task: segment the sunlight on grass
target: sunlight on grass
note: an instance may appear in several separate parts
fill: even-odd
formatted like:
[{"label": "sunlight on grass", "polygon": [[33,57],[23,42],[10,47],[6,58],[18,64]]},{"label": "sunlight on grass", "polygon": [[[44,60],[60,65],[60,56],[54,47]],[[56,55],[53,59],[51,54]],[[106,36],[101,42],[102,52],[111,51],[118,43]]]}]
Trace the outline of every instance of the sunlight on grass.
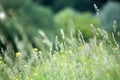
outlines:
[{"label": "sunlight on grass", "polygon": [[[96,34],[89,42],[85,42],[83,36],[82,37],[82,33],[79,32],[78,39],[80,40],[78,40],[72,36],[71,38],[69,37],[70,38],[65,37],[64,31],[61,28],[62,32],[62,36],[63,41],[59,41],[59,37],[56,37],[55,44],[55,48],[52,47],[51,43],[45,35],[44,36],[42,35],[46,40],[43,41],[44,44],[50,44],[46,46],[46,51],[41,50],[35,47],[35,48],[30,47],[30,44],[25,45],[26,42],[19,42],[19,40],[17,40],[18,49],[19,51],[15,53],[11,50],[8,48],[9,49],[5,52],[6,56],[2,58],[1,56],[0,59],[0,69],[2,72],[0,75],[1,80],[116,80],[120,79],[120,72],[119,67],[120,69],[119,59],[120,61],[119,52],[120,50],[114,45],[104,40],[104,36],[103,35],[103,39],[100,39],[96,40]],[[26,47],[24,48],[18,47],[22,45]],[[44,43],[45,41],[49,43]]]}]

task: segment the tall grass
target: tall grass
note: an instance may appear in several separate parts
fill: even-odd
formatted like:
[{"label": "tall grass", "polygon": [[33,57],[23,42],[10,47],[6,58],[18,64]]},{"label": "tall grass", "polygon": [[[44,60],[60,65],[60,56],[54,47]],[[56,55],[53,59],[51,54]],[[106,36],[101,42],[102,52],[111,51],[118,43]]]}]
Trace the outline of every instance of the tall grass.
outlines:
[{"label": "tall grass", "polygon": [[[87,43],[85,42],[81,32],[79,30],[78,33],[78,39],[74,38],[73,33],[69,38],[65,36],[65,34],[63,30],[61,30],[61,34],[62,42],[59,41],[60,37],[56,36],[55,43],[50,42],[48,38],[46,36],[42,31],[39,31],[40,36],[43,38],[43,42],[46,46],[40,50],[37,48],[32,48],[31,44],[28,39],[24,36],[25,40],[20,41],[16,36],[15,40],[18,50],[18,52],[14,52],[10,45],[7,46],[7,50],[2,50],[2,53],[6,55],[4,57],[0,56],[0,80],[119,80],[120,78],[120,53],[119,55],[120,50],[119,47],[110,43],[109,39],[109,37],[107,41],[106,38],[103,32],[105,31],[98,29],[97,31],[93,30],[94,37]],[[97,35],[95,34],[101,35],[103,39],[97,39]],[[53,44],[55,44],[55,46],[53,49]],[[3,37],[2,34],[1,37]]]},{"label": "tall grass", "polygon": [[[78,37],[74,36],[76,33],[69,31],[70,35],[68,38],[67,36],[63,29],[60,30],[61,36],[56,36],[55,41],[56,42],[51,42],[43,31],[39,30],[38,33],[38,37],[37,35],[33,37],[33,39],[34,43],[39,47],[33,47],[29,39],[24,30],[16,19],[14,19],[13,22],[18,31],[22,39],[21,39],[17,36],[12,37],[15,39],[12,39],[18,51],[15,51],[13,47],[12,47],[10,43],[8,44],[7,45],[8,41],[6,37],[2,31],[0,31],[0,41],[4,44],[6,45],[4,50],[1,47],[0,62],[0,80],[119,80],[120,78],[120,69],[119,71],[120,65],[120,50],[119,45],[116,40],[116,39],[113,32],[112,34],[113,40],[111,40],[111,37],[109,37],[107,32],[103,30],[94,28],[94,25],[90,25],[92,31],[93,37],[87,42],[85,42],[84,37],[79,29],[78,32]],[[95,4],[94,6],[98,15],[100,17],[99,10]],[[71,24],[72,30],[74,25]]]}]

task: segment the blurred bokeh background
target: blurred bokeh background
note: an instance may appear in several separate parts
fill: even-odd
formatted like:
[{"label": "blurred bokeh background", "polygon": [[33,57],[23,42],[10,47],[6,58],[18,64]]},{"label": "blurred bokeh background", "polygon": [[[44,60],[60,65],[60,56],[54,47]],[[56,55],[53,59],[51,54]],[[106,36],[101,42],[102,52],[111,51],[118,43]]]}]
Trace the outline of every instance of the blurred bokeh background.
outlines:
[{"label": "blurred bokeh background", "polygon": [[[26,40],[26,39],[30,41],[33,47],[37,47],[40,48],[43,46],[40,40],[38,32],[40,30],[44,31],[49,39],[52,41],[54,41],[56,35],[60,36],[60,29],[64,29],[66,36],[70,36],[70,31],[71,31],[76,34],[73,36],[77,36],[77,33],[78,29],[81,31],[86,41],[90,41],[89,40],[93,35],[90,26],[90,24],[93,24],[95,28],[100,28],[105,29],[109,32],[112,32],[112,24],[119,25],[120,23],[120,1],[118,0],[0,0],[0,48],[1,46],[4,50],[6,48],[5,46],[9,44],[16,50],[17,50],[15,39],[16,35],[19,40]],[[95,3],[100,11],[98,16],[96,15],[96,11],[93,5]],[[119,30],[119,27],[118,28],[117,30]],[[113,21],[116,20],[115,22]]]}]

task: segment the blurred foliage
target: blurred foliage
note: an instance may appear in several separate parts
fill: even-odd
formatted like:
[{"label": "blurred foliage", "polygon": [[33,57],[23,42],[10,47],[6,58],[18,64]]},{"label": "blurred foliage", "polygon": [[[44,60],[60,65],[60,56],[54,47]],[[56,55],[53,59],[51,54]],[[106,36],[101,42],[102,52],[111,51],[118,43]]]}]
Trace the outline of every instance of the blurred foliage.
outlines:
[{"label": "blurred foliage", "polygon": [[[16,51],[16,47],[14,39],[16,35],[17,36],[21,39],[19,40],[23,40],[23,38],[24,35],[27,37],[25,38],[24,39],[28,39],[34,47],[42,48],[40,47],[44,45],[41,44],[41,42],[37,42],[37,41],[40,37],[39,33],[38,32],[39,30],[43,30],[52,42],[53,41],[54,41],[55,30],[53,18],[53,14],[51,10],[50,9],[46,7],[40,6],[30,1],[32,0],[11,0],[13,1],[5,0],[1,0],[2,5],[0,5],[1,6],[0,10],[1,8],[0,13],[3,12],[4,12],[6,16],[5,20],[1,20],[0,26],[1,30],[1,33],[4,34],[5,37],[7,41],[5,42],[7,43],[11,43],[14,48]],[[5,45],[6,47],[6,45],[1,42],[1,46]]]},{"label": "blurred foliage", "polygon": [[101,11],[101,15],[102,17],[103,23],[101,27],[106,30],[111,34],[113,32],[117,41],[120,42],[119,40],[120,40],[119,34],[120,28],[120,3],[113,1],[109,1],[103,8]]},{"label": "blurred foliage", "polygon": [[[48,36],[50,39],[51,40],[53,41],[54,39],[55,28],[53,19],[53,15],[52,11],[48,8],[41,6],[40,6],[33,4],[28,4],[30,5],[25,5],[27,6],[23,7],[20,9],[18,15],[19,13],[19,20],[22,24],[23,23],[24,26],[27,26],[24,28],[28,28],[25,30],[30,30],[28,31],[33,30],[29,28],[35,27],[35,28],[43,30]],[[48,33],[51,32],[51,34]],[[30,27],[31,26],[33,27]]]},{"label": "blurred foliage", "polygon": [[[25,27],[21,25],[17,19],[18,19],[17,17],[13,18],[9,17],[4,21],[0,21],[0,29],[1,27],[0,32],[0,45],[1,49],[0,53],[4,53],[1,51],[6,50],[8,49],[8,45],[13,51],[14,49],[14,52],[20,51],[22,50],[20,49],[25,49],[26,52],[29,54],[27,54],[29,57],[30,53],[30,52],[28,48],[31,48],[34,47],[32,48],[37,47],[38,49],[42,49],[44,52],[47,44],[44,43],[43,45],[42,41],[43,39],[38,32],[38,29],[31,26],[28,28],[30,29],[24,28]],[[18,41],[22,43],[20,43],[18,45]],[[28,46],[30,47],[26,48],[26,50],[25,47]],[[3,56],[6,54],[0,54]],[[14,58],[15,56],[11,58],[15,59]],[[29,43],[31,44],[28,44]],[[25,45],[22,45],[23,44]]]},{"label": "blurred foliage", "polygon": [[65,0],[61,0],[57,1],[59,0],[54,0],[54,7],[56,11],[58,7],[58,9],[61,8],[63,7],[61,6],[69,6],[74,8],[80,11],[94,11],[93,4],[97,4],[100,8],[104,2],[105,3],[106,0],[69,0],[71,1]]},{"label": "blurred foliage", "polygon": [[103,7],[101,6],[105,4],[103,3],[107,3],[105,2],[109,0],[58,0],[60,1],[56,0],[32,0],[35,1],[37,3],[48,6],[50,6],[53,10],[54,11],[56,12],[64,8],[64,7],[68,7],[68,6],[80,11],[90,11],[94,12],[95,11],[93,7],[93,4],[97,4],[99,8]]},{"label": "blurred foliage", "polygon": [[[1,21],[0,25],[2,34],[4,34],[8,43],[9,41],[15,49],[16,48],[14,40],[15,35],[16,36],[18,36],[20,40],[22,40],[24,35],[26,35],[27,38],[35,48],[37,46],[38,48],[42,47],[40,45],[44,46],[39,42],[38,44],[39,35],[38,32],[39,30],[43,30],[46,34],[48,38],[52,41],[54,41],[55,35],[56,34],[60,35],[60,29],[63,28],[66,34],[66,36],[70,36],[71,31],[76,37],[78,32],[77,30],[79,29],[82,33],[85,39],[86,40],[88,41],[93,35],[90,25],[91,24],[93,24],[96,29],[99,26],[100,22],[100,20],[95,16],[88,12],[84,13],[80,13],[74,10],[75,7],[75,9],[79,8],[81,10],[88,10],[88,8],[93,8],[93,3],[96,3],[98,6],[98,7],[102,5],[103,2],[104,4],[104,0],[100,2],[102,3],[98,4],[97,3],[100,1],[90,1],[86,0],[82,1],[76,0],[69,0],[71,1],[64,0],[58,1],[54,0],[49,2],[50,1],[42,0],[40,1],[41,5],[42,3],[45,4],[50,3],[50,5],[46,7],[44,6],[33,3],[32,0],[2,0],[0,1],[2,8],[2,10],[0,6],[0,12],[5,12],[6,16],[6,20],[5,21]],[[69,8],[64,9],[56,14],[57,15],[54,15],[51,9],[51,8],[55,10],[59,9],[60,7],[64,7],[67,6],[73,7],[73,9]],[[108,13],[103,9],[102,13],[103,12],[105,16],[106,19],[107,15],[109,19]],[[112,22],[107,22],[109,20],[103,19],[106,20],[106,25]],[[3,42],[1,42],[0,41],[1,45],[3,45]],[[109,14],[111,17],[112,15],[112,13]],[[80,3],[80,6],[77,5]],[[111,9],[106,9],[109,10]],[[115,6],[117,6],[116,4]],[[118,15],[117,13],[116,15]],[[39,0],[38,1],[39,3]],[[85,6],[86,5],[88,6]],[[119,18],[118,19],[119,21]]]},{"label": "blurred foliage", "polygon": [[[13,1],[15,0],[10,1],[10,3],[9,2],[9,0],[5,0],[1,1],[3,7],[8,15],[9,15],[9,14],[12,10],[12,14],[13,13],[18,16],[19,16],[21,22],[25,24],[31,24],[33,27],[33,25],[37,27],[44,28],[48,27],[46,28],[51,29],[51,25],[53,28],[54,24],[53,21],[52,17],[53,19],[53,14],[51,10],[47,7],[40,6],[30,1],[32,0],[24,0],[26,1],[22,0],[17,0]],[[16,3],[19,3],[19,4],[20,5],[18,9],[16,6],[17,5],[19,5]],[[14,7],[12,7],[8,4],[13,4],[11,5]],[[7,5],[8,7],[7,9],[5,8]],[[15,3],[13,3],[14,1]]]},{"label": "blurred foliage", "polygon": [[40,6],[33,4],[28,4],[30,5],[25,5],[27,6],[23,7],[19,10],[19,14],[21,22],[25,24],[28,23],[26,24],[36,25],[34,26],[39,27],[43,29],[45,28],[50,29],[54,26],[53,23],[53,18],[52,20],[53,16],[52,11],[48,8]]},{"label": "blurred foliage", "polygon": [[[99,25],[100,25],[100,21],[97,17],[92,14],[88,12],[84,13],[80,13],[71,8],[67,8],[54,15],[53,14],[50,8],[44,7],[43,6],[32,3],[31,0],[1,0],[0,2],[2,2],[2,8],[0,3],[0,72],[1,70],[0,76],[0,80],[84,80],[116,80],[120,80],[120,52],[119,45],[115,43],[115,46],[106,40],[109,39],[106,31],[98,29]],[[54,36],[56,32],[60,35],[60,31],[61,27],[65,32],[65,37],[63,32],[61,30],[62,36],[63,37],[61,40],[56,36],[55,42],[52,43]],[[95,34],[99,33],[102,38],[103,39],[99,39],[95,38],[98,36],[99,37],[100,36]],[[69,5],[73,5],[71,4],[73,3],[69,4],[64,0],[65,1],[61,0],[62,1]],[[84,39],[87,40],[91,39],[90,40],[89,42],[84,41]],[[116,29],[116,24],[114,21],[114,26]],[[78,32],[79,29],[82,33]],[[55,44],[54,48],[53,49],[53,44]],[[75,4],[73,0],[72,2]],[[69,34],[73,34],[72,36]],[[94,38],[90,37],[94,36]],[[46,33],[47,35],[44,34]]]},{"label": "blurred foliage", "polygon": [[30,1],[32,0],[0,0],[0,2],[6,10],[7,10],[11,8],[16,10],[22,6],[26,5],[24,4]]},{"label": "blurred foliage", "polygon": [[[120,80],[120,73],[119,75],[120,69],[120,51],[119,47],[112,45],[114,44],[108,43],[103,39],[101,40],[92,38],[90,42],[88,43],[83,43],[82,40],[85,41],[81,38],[82,36],[83,35],[79,36],[79,41],[74,37],[71,38],[65,37],[64,42],[62,42],[56,39],[55,45],[56,44],[58,44],[54,47],[57,48],[54,50],[53,51],[52,46],[48,46],[48,48],[45,48],[45,52],[44,53],[42,48],[42,50],[40,50],[37,48],[32,48],[30,43],[24,40],[15,40],[19,50],[17,51],[19,52],[13,52],[14,50],[10,48],[10,46],[7,47],[9,48],[2,53],[6,54],[4,58],[0,56],[0,79],[3,80]],[[39,39],[39,42],[43,42]],[[15,56],[14,59],[11,57]],[[57,47],[58,48],[60,49],[58,51]],[[44,42],[46,40],[45,38]],[[51,53],[54,52],[54,54]],[[0,36],[3,37],[5,36]],[[29,54],[30,56],[27,55]],[[26,59],[27,56],[27,61]]]},{"label": "blurred foliage", "polygon": [[87,13],[82,14],[84,13],[81,13],[77,12],[70,8],[67,8],[63,10],[57,14],[56,14],[55,18],[54,18],[56,23],[56,27],[57,27],[59,31],[61,27],[65,32],[67,36],[71,36],[70,35],[71,30],[73,33],[74,31],[76,36],[78,32],[77,30],[80,30],[82,33],[85,39],[85,40],[89,40],[90,36],[91,38],[93,34],[91,29],[90,24],[93,24],[95,27],[96,28],[100,25],[100,21],[96,16],[95,18],[92,14],[85,12]]},{"label": "blurred foliage", "polygon": [[0,30],[1,28],[0,33],[3,35],[0,35],[1,36],[5,36],[3,37],[5,38],[1,39],[0,43],[1,41],[1,45],[4,45],[0,47],[3,48],[4,47],[5,50],[7,48],[3,46],[6,46],[9,44],[13,47],[14,47],[15,51],[16,50],[16,46],[14,40],[14,36],[19,36],[20,37],[19,33],[19,29],[17,29],[15,24],[13,23],[12,19],[8,19],[4,22],[0,22]]},{"label": "blurred foliage", "polygon": [[[101,15],[104,23],[105,25],[109,24],[107,25],[112,25],[114,20],[116,20],[119,24],[120,20],[120,15],[119,17],[120,13],[120,4],[116,2],[108,2],[103,8],[101,11]],[[109,29],[110,29],[110,28],[109,27]]]}]

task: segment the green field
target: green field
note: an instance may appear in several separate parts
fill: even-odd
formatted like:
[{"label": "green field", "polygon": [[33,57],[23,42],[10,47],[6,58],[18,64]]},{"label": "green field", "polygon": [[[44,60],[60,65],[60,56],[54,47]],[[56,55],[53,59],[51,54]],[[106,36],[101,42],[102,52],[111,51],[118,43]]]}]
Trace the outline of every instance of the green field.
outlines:
[{"label": "green field", "polygon": [[[29,42],[27,43],[23,41],[16,41],[20,51],[19,51],[15,53],[15,52],[11,50],[10,46],[7,47],[9,48],[5,51],[2,52],[5,54],[6,54],[4,58],[0,57],[0,71],[1,71],[0,75],[0,79],[3,80],[119,80],[120,78],[120,56],[119,52],[120,52],[119,46],[115,45],[113,45],[108,39],[108,41],[103,38],[104,39],[96,39],[96,36],[89,41],[88,43],[84,41],[82,34],[79,31],[78,36],[79,34],[78,39],[77,39],[72,36],[70,38],[64,37],[65,35],[62,30],[62,35],[63,39],[61,43],[56,35],[55,44],[55,48],[52,47],[52,43],[49,41],[43,44],[48,44],[45,48],[46,51],[39,50],[38,48],[33,48],[29,45],[31,45]],[[42,33],[42,31],[39,31],[39,33]],[[11,58],[14,57],[14,59]]]},{"label": "green field", "polygon": [[112,0],[108,0],[110,1],[105,0],[105,2],[101,0],[69,0],[71,1],[63,0],[50,0],[51,2],[48,0],[0,0],[0,80],[120,80],[120,5],[119,0],[115,0],[119,2],[115,2]]}]

